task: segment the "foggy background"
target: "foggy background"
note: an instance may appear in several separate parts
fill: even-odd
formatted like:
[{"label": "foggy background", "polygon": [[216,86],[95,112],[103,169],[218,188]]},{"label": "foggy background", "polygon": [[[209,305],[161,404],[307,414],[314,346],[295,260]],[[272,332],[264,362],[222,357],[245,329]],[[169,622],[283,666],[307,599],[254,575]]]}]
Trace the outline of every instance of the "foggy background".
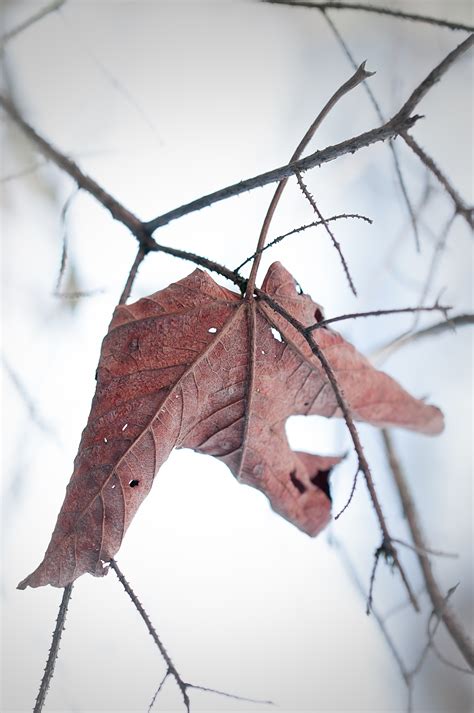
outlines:
[{"label": "foggy background", "polygon": [[[206,193],[285,163],[323,104],[353,71],[319,11],[250,2],[103,2],[68,0],[63,7],[12,39],[5,47],[3,84],[33,126],[140,218],[149,219]],[[349,510],[314,541],[272,512],[262,493],[237,483],[222,462],[188,451],[177,451],[167,460],[125,538],[116,559],[142,602],[184,680],[253,698],[272,699],[278,711],[405,711],[406,690],[394,660],[330,536],[340,539],[366,589],[380,536],[362,477]],[[38,565],[49,541],[89,411],[101,342],[137,250],[136,240],[89,195],[75,192],[74,182],[41,157],[13,124],[2,117],[3,422],[2,687],[4,711],[30,711],[36,697],[62,592],[51,587],[18,592],[15,585]],[[360,295],[353,298],[330,240],[321,227],[294,236],[263,255],[258,283],[273,260],[280,260],[329,317],[353,311],[417,305],[434,255],[440,255],[426,304],[438,296],[458,313],[472,311],[472,237],[460,216],[454,222],[444,251],[436,251],[440,234],[453,211],[451,202],[399,138],[396,143],[412,202],[417,206],[429,187],[420,225],[422,251],[418,254],[387,144],[378,144],[304,174],[324,216],[359,211],[375,222],[339,221],[333,225]],[[399,349],[382,366],[412,393],[441,407],[446,417],[446,431],[436,439],[397,430],[394,436],[430,546],[459,554],[457,559],[437,558],[434,568],[444,591],[460,582],[451,604],[468,631],[472,631],[472,337],[468,327]],[[141,619],[112,571],[104,580],[85,575],[75,584],[56,670],[45,711],[145,711],[166,668]],[[377,74],[369,81],[387,117],[395,113],[424,76],[467,35],[461,32],[355,12],[330,13],[356,58]],[[449,71],[416,109],[425,116],[412,133],[432,156],[468,203],[472,198],[472,60],[468,52]],[[273,185],[211,206],[162,228],[154,235],[160,242],[204,255],[233,268],[253,252]],[[322,454],[352,453],[332,476],[334,512],[340,511],[350,492],[356,461],[343,423],[294,416],[287,425],[292,447]],[[429,656],[415,684],[415,711],[466,713],[472,708],[472,679]],[[362,86],[341,101],[322,125],[308,153],[379,125]],[[361,424],[360,433],[393,536],[409,537],[376,429]],[[419,616],[406,608],[386,621],[408,668],[413,667],[424,645],[431,604],[423,591]],[[366,355],[413,325],[413,315],[351,321],[336,326]],[[141,268],[131,296],[133,301],[189,274],[195,266],[161,254],[150,254]],[[269,239],[315,219],[294,180],[290,181],[272,224]],[[373,602],[382,614],[407,599],[398,575],[380,562]],[[398,2],[401,9],[472,23],[471,2]],[[192,711],[267,711],[268,707],[190,690]],[[2,34],[33,14],[43,3],[2,2]],[[170,677],[153,711],[185,710],[180,694]],[[72,300],[55,295],[65,235],[69,254],[60,292],[88,294]],[[399,549],[416,592],[423,586],[414,553]],[[441,625],[436,639],[448,659],[463,664]],[[418,328],[439,321],[439,314],[419,317]]]}]

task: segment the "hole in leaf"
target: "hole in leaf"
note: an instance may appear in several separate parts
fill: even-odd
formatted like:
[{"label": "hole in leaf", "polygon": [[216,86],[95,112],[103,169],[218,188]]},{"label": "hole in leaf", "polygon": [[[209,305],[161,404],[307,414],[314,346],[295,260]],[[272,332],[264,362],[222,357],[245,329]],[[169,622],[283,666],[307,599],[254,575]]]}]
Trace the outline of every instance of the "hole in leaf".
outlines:
[{"label": "hole in leaf", "polygon": [[140,481],[136,479],[134,479],[129,482],[129,486],[133,488],[137,486],[138,486]]},{"label": "hole in leaf", "polygon": [[271,327],[271,332],[273,336],[277,341],[281,342],[283,341],[281,333],[275,328],[273,327]]},{"label": "hole in leaf", "polygon": [[210,327],[208,330],[209,333],[213,334],[217,333],[217,328],[215,327]]},{"label": "hole in leaf", "polygon": [[303,290],[300,284],[296,281],[295,280],[296,286],[296,290],[299,295],[301,295],[303,294]]},{"label": "hole in leaf", "polygon": [[311,483],[316,487],[322,490],[327,496],[332,501],[329,484],[329,478],[331,471],[331,469],[324,470],[318,471],[315,475],[310,478]]},{"label": "hole in leaf", "polygon": [[298,491],[302,494],[306,491],[306,487],[302,481],[297,478],[296,474],[296,470],[293,470],[290,474],[290,478],[292,483]]},{"label": "hole in leaf", "polygon": [[320,308],[317,308],[315,311],[314,316],[316,320],[316,322],[320,322],[324,320],[324,316]]}]

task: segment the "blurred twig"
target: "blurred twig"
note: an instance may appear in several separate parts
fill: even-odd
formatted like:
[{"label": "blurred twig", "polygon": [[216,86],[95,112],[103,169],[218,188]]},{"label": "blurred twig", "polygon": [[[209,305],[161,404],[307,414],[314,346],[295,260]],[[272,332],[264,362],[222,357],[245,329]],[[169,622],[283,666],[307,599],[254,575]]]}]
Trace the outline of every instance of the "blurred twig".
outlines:
[{"label": "blurred twig", "polygon": [[446,20],[418,14],[411,13],[386,7],[382,7],[370,4],[360,3],[339,2],[333,1],[325,2],[302,0],[262,0],[271,4],[278,4],[310,8],[315,8],[321,10],[347,10],[360,11],[388,16],[399,19],[425,23],[447,28],[453,30],[474,31],[474,26],[453,22]]},{"label": "blurred twig", "polygon": [[9,41],[34,24],[49,14],[60,9],[64,5],[67,0],[55,0],[44,7],[32,15],[13,29],[3,34],[0,38],[0,50],[2,50]]},{"label": "blurred twig", "polygon": [[454,614],[447,605],[446,598],[442,593],[434,575],[429,556],[426,553],[427,548],[413,499],[404,473],[390,434],[388,430],[382,428],[381,432],[386,455],[395,484],[399,495],[414,544],[417,549],[416,553],[434,612],[444,623],[458,649],[472,670],[474,667],[474,648],[472,643]]}]

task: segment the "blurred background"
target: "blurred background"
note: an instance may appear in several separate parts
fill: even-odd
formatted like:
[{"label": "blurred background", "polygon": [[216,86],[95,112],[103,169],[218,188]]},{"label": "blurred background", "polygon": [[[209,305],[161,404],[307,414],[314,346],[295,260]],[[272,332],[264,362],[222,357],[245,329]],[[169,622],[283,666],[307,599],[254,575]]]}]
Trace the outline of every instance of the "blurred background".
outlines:
[{"label": "blurred background", "polygon": [[[285,163],[323,104],[353,71],[324,16],[318,10],[251,2],[103,2],[68,0],[58,9],[10,39],[3,48],[3,85],[29,123],[138,216],[147,220],[201,195]],[[170,456],[128,532],[117,558],[186,681],[253,698],[272,700],[280,711],[406,711],[407,691],[396,662],[354,580],[353,570],[367,591],[379,532],[362,478],[348,511],[313,541],[271,511],[263,494],[237,483],[222,462],[185,450]],[[3,114],[1,176],[2,255],[3,509],[1,604],[3,619],[2,683],[4,711],[31,711],[47,654],[62,591],[49,587],[18,592],[15,585],[41,561],[59,510],[95,388],[94,376],[102,341],[138,247],[128,232],[56,167],[44,159]],[[325,217],[342,212],[362,212],[375,222],[343,221],[333,224],[360,296],[353,297],[328,237],[320,227],[291,237],[263,255],[259,280],[273,260],[280,260],[329,316],[358,311],[433,303],[439,293],[455,314],[472,312],[472,234],[460,216],[444,231],[453,214],[452,202],[400,139],[396,144],[408,192],[419,219],[421,251],[416,251],[413,232],[387,144],[378,144],[307,173],[304,178]],[[442,592],[459,583],[451,603],[466,631],[472,631],[472,336],[468,327],[409,344],[375,361],[414,394],[440,406],[446,415],[446,431],[436,439],[396,430],[392,436],[410,483],[429,545],[459,555],[434,561]],[[55,674],[45,711],[145,711],[165,671],[163,660],[113,572],[101,580],[86,575],[76,582]],[[426,75],[467,33],[353,11],[331,11],[330,16],[358,61],[367,60],[371,87],[388,118]],[[416,109],[425,116],[412,131],[467,202],[472,201],[472,58],[465,54]],[[274,186],[267,186],[175,221],[154,235],[160,242],[205,255],[233,269],[252,253]],[[423,649],[431,608],[414,553],[404,548],[400,553],[423,608],[418,616],[409,607],[398,575],[380,563],[373,599],[408,670],[414,668]],[[356,461],[343,423],[295,416],[287,425],[293,447],[323,454],[352,452],[331,479],[335,512],[340,511],[350,492]],[[472,678],[445,665],[430,653],[415,681],[414,710],[465,713],[472,709]],[[380,124],[362,86],[339,102],[318,132],[310,150],[336,143]],[[436,323],[439,314],[391,316],[340,323],[341,333],[369,356],[404,332]],[[360,434],[393,535],[409,538],[377,429],[361,425]],[[150,254],[141,268],[130,299],[137,299],[189,274],[194,266],[161,254]],[[315,219],[295,182],[291,180],[271,226],[271,238]],[[392,7],[472,24],[470,1],[392,3]],[[267,707],[191,690],[193,711],[266,711]],[[3,0],[1,7],[2,34],[7,33],[43,7],[43,3]],[[185,710],[178,688],[169,679],[152,710]],[[442,653],[456,665],[464,663],[441,625],[436,638]],[[58,281],[63,252],[66,266]]]}]

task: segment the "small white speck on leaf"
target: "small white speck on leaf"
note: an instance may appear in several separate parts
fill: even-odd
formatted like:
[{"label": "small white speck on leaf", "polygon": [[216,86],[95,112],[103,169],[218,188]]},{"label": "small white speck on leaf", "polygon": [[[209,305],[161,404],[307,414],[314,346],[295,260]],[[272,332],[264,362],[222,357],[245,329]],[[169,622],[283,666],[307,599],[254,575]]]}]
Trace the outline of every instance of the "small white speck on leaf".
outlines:
[{"label": "small white speck on leaf", "polygon": [[108,440],[105,436],[104,439],[104,443],[108,443]]},{"label": "small white speck on leaf", "polygon": [[122,427],[122,431],[126,431],[124,430],[128,427],[128,423],[127,423]]}]

